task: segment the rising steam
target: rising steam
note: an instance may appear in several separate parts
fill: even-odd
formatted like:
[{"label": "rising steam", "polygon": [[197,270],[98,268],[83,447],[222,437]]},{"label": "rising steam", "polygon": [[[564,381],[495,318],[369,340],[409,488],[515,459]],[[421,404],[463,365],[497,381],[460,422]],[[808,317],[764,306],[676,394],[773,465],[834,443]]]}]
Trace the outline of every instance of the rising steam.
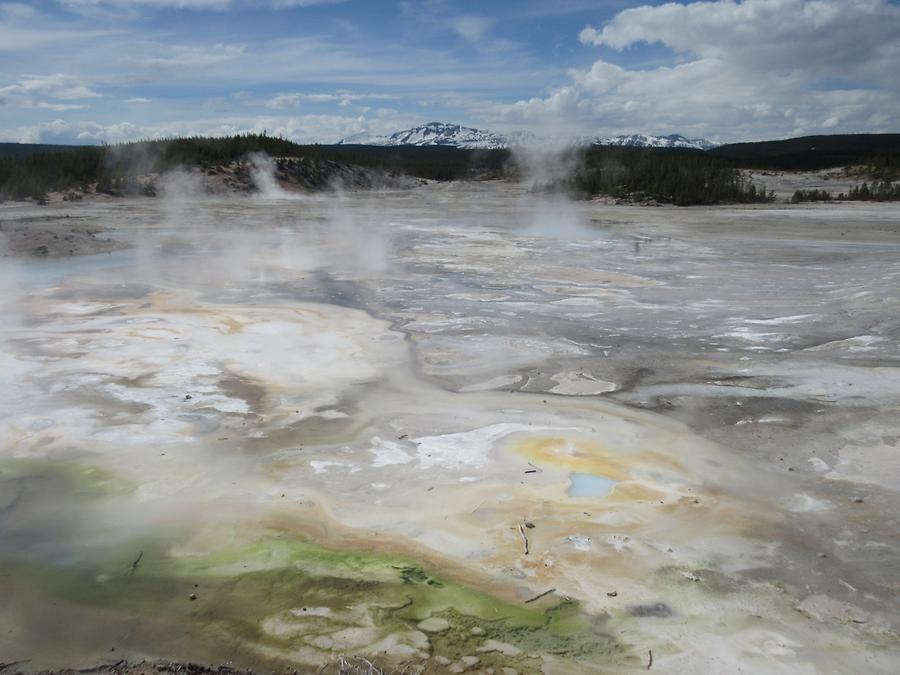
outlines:
[{"label": "rising steam", "polygon": [[572,180],[577,173],[583,160],[583,152],[567,143],[546,141],[541,143],[512,147],[512,156],[520,179],[527,189],[528,194],[524,199],[523,208],[527,214],[524,224],[528,235],[566,239],[577,239],[584,238],[588,230],[571,195]]},{"label": "rising steam", "polygon": [[251,154],[248,158],[251,180],[256,187],[258,196],[269,200],[298,199],[299,195],[286,191],[278,182],[276,178],[276,165],[272,158],[264,153],[259,152]]}]

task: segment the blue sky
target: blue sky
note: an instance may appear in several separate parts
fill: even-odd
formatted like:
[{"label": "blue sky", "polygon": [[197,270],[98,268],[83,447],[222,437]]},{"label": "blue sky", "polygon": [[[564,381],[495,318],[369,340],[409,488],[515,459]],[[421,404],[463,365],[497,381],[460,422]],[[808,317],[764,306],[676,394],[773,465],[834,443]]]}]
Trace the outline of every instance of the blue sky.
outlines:
[{"label": "blue sky", "polygon": [[780,137],[812,133],[900,131],[900,7],[895,0],[710,0],[702,2],[632,2],[624,0],[522,0],[518,1],[414,0],[383,2],[360,0],[44,0],[30,3],[0,2],[0,141],[89,143],[192,133],[215,134],[265,130],[303,142],[331,142],[357,132],[385,133],[428,121],[448,121],[501,131],[529,129],[541,134],[680,133],[723,141]]}]

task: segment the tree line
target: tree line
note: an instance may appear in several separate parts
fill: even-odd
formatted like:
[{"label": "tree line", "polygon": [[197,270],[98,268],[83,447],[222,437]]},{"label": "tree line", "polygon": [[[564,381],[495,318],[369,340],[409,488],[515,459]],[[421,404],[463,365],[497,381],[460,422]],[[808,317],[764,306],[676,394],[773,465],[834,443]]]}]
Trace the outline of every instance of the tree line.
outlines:
[{"label": "tree line", "polygon": [[900,134],[854,134],[850,135],[824,135],[801,137],[782,140],[729,144],[711,149],[708,154],[727,159],[735,167],[769,170],[808,171],[827,169],[842,166],[863,166],[874,172],[885,172],[885,175],[877,174],[878,179],[896,177],[900,166]]},{"label": "tree line", "polygon": [[586,150],[583,167],[573,178],[573,190],[586,196],[603,195],[638,200],[650,200],[682,206],[724,203],[748,203],[774,201],[774,193],[747,180],[743,173],[724,160],[699,151],[646,148],[625,148],[596,146]]},{"label": "tree line", "polygon": [[827,191],[822,189],[798,190],[792,195],[791,203],[814,202],[827,202],[836,199],[840,201],[900,201],[900,182],[895,183],[889,180],[876,180],[871,183],[865,182],[850,189],[847,193],[841,192],[836,197]]},{"label": "tree line", "polygon": [[455,180],[468,177],[501,177],[509,155],[508,150],[471,151],[448,147],[402,147],[301,145],[282,138],[259,134],[243,134],[229,137],[189,137],[142,141],[114,145],[86,146],[14,156],[0,157],[0,199],[38,199],[50,191],[80,190],[119,193],[141,192],[145,184],[137,179],[148,174],[161,173],[179,166],[211,167],[245,159],[249,154],[261,152],[273,157],[302,158],[348,163],[435,180]]},{"label": "tree line", "polygon": [[[443,146],[418,147],[412,146],[390,147],[354,145],[304,145],[264,134],[245,134],[228,137],[184,137],[100,146],[84,146],[61,150],[58,146],[29,154],[10,152],[0,159],[0,199],[43,199],[47,192],[74,190],[108,192],[112,194],[152,194],[152,185],[141,178],[182,166],[208,168],[243,160],[252,153],[263,152],[275,158],[304,158],[346,163],[440,181],[495,178],[517,179],[525,172],[515,153],[505,150],[469,150]],[[749,181],[740,169],[743,163],[732,156],[692,150],[593,146],[569,151],[570,170],[550,188],[566,190],[574,196],[584,198],[600,195],[681,205],[766,202],[774,200],[774,193]],[[864,184],[840,198],[853,199],[897,199],[898,186],[890,181],[900,169],[899,155],[889,152],[870,156],[871,172],[881,178],[870,185]],[[766,162],[779,163],[762,151],[773,148],[750,146],[753,164],[772,169]],[[810,200],[812,195],[798,195],[798,201]],[[864,149],[872,149],[872,141],[867,137]],[[796,142],[788,147],[791,152],[797,152]]]}]

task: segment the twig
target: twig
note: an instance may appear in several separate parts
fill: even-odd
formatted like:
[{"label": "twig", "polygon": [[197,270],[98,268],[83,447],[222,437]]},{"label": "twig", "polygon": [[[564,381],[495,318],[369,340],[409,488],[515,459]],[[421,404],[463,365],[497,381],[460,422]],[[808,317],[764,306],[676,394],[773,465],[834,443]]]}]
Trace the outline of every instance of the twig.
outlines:
[{"label": "twig", "polygon": [[483,499],[472,509],[471,513],[473,513],[474,514],[483,504],[485,500]]},{"label": "twig", "polygon": [[648,661],[647,670],[650,670],[653,664],[653,657],[652,650],[648,650],[648,655],[649,659]]},{"label": "twig", "polygon": [[132,576],[135,574],[145,552],[141,551],[140,552],[136,559],[132,563],[130,569],[130,575]]},{"label": "twig", "polygon": [[857,589],[842,579],[838,579],[839,583],[846,587],[847,588],[851,591],[855,593],[857,592]]},{"label": "twig", "polygon": [[528,539],[526,535],[524,526],[520,523],[517,527],[519,533],[523,541],[524,555],[529,555],[529,543]]},{"label": "twig", "polygon": [[534,602],[546,596],[555,592],[557,588],[552,588],[548,590],[525,601],[526,604]]}]

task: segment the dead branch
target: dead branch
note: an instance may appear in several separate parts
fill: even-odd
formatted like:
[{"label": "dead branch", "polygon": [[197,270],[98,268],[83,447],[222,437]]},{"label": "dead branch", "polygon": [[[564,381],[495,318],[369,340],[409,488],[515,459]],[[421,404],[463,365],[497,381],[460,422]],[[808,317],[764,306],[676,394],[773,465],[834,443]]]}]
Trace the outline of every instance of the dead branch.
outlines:
[{"label": "dead branch", "polygon": [[525,601],[526,604],[534,602],[546,596],[555,592],[557,588],[552,588],[531,598]]},{"label": "dead branch", "polygon": [[130,575],[132,576],[135,574],[145,552],[140,551],[138,556],[132,563],[130,567]]},{"label": "dead branch", "polygon": [[524,555],[529,555],[529,543],[528,539],[526,535],[524,526],[520,523],[517,527],[518,531],[523,542]]}]

